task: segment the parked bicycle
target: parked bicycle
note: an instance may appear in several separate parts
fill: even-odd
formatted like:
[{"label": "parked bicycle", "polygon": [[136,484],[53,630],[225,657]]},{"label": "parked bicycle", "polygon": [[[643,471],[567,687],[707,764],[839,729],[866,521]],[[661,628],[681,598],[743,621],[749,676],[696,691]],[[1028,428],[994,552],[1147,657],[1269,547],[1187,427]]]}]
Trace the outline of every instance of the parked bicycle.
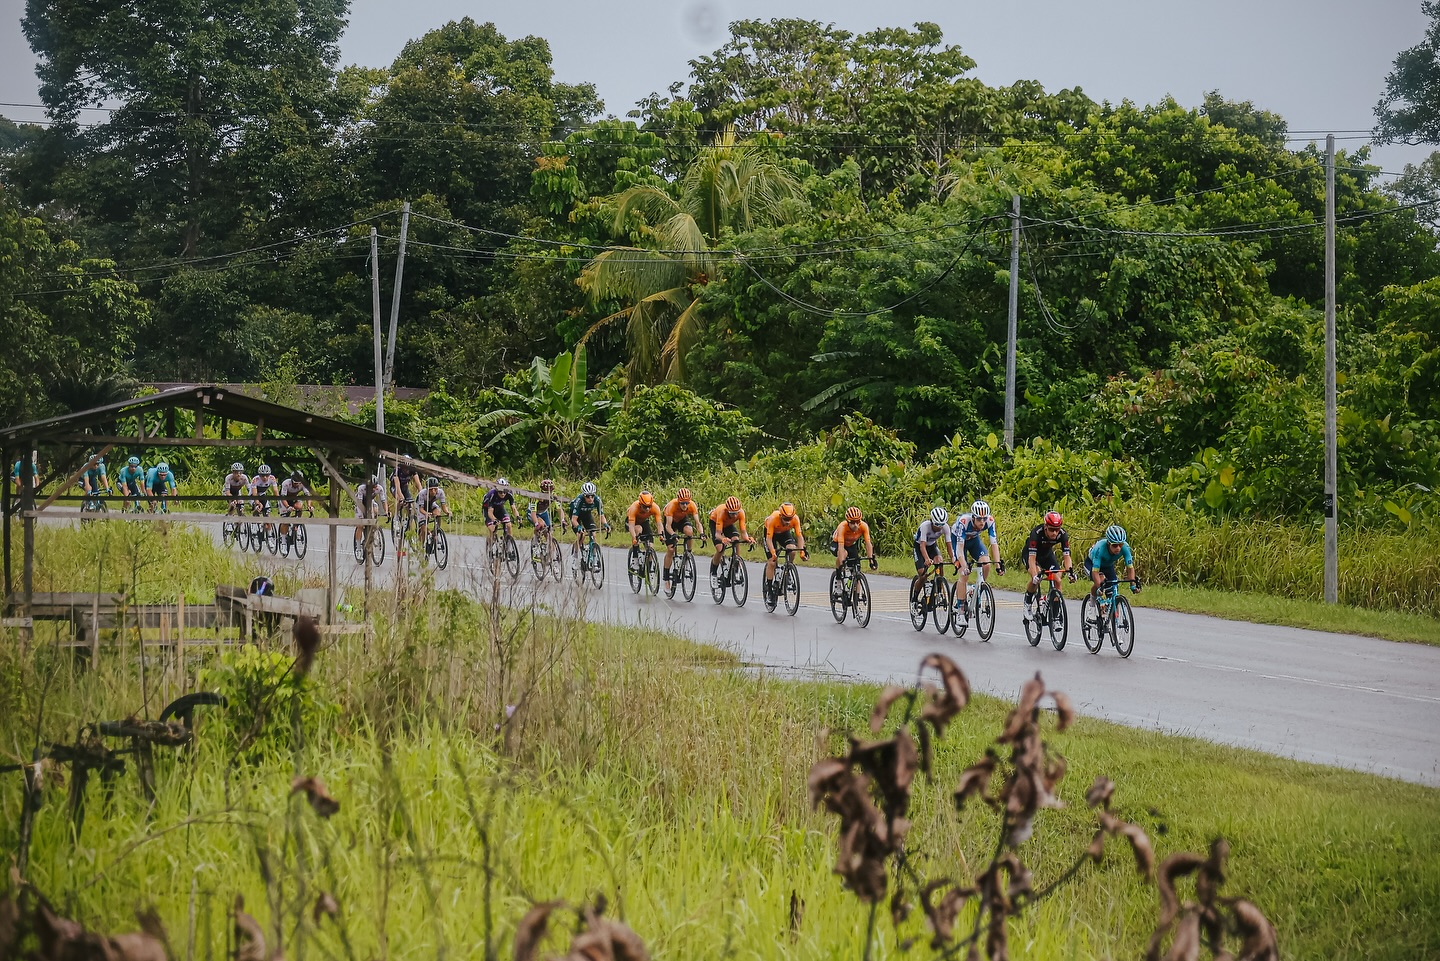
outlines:
[{"label": "parked bicycle", "polygon": [[786,561],[777,571],[778,576],[762,585],[762,592],[767,613],[775,611],[782,597],[788,614],[793,617],[798,610],[800,597],[800,583],[798,570],[793,559],[799,547],[790,547],[786,549]]},{"label": "parked bicycle", "polygon": [[830,586],[830,600],[832,613],[837,623],[843,623],[848,613],[860,628],[868,627],[871,613],[871,595],[867,579],[860,567],[862,558],[858,554],[848,555],[840,569],[832,571]]},{"label": "parked bicycle", "polygon": [[603,553],[595,538],[596,528],[587,526],[582,531],[583,543],[577,554],[572,557],[572,575],[576,581],[583,581],[587,575],[595,588],[601,589],[604,579],[604,564]]},{"label": "parked bicycle", "polygon": [[923,631],[927,618],[932,619],[938,633],[944,634],[950,629],[951,617],[951,590],[944,573],[945,561],[930,565],[933,570],[916,592],[912,585],[909,608],[912,625],[916,631]]},{"label": "parked bicycle", "polygon": [[1118,592],[1119,583],[1130,583],[1138,589],[1140,580],[1115,578],[1104,581],[1098,604],[1088,593],[1082,601],[1081,610],[1082,635],[1087,650],[1093,654],[1099,653],[1107,635],[1122,658],[1127,658],[1133,649],[1134,637],[1134,621],[1132,607],[1128,599]]},{"label": "parked bicycle", "polygon": [[687,536],[676,533],[675,538],[683,540],[683,547],[677,551],[670,568],[670,576],[665,586],[667,598],[673,598],[678,588],[687,602],[692,601],[696,590],[697,575],[695,557],[692,550],[692,540],[699,537],[701,550],[705,548],[706,538],[702,535]]},{"label": "parked bicycle", "polygon": [[653,546],[654,534],[647,532],[640,534],[638,548],[633,547],[627,556],[627,573],[632,592],[639,594],[642,586],[647,587],[652,596],[658,594],[660,583],[660,563]]},{"label": "parked bicycle", "polygon": [[[747,603],[749,588],[747,564],[738,554],[739,545],[743,542],[740,538],[734,538],[724,549],[714,582],[711,586],[712,598],[716,604],[722,604],[728,589],[737,607],[743,607]],[[747,544],[747,550],[754,551],[754,542]]]},{"label": "parked bicycle", "polygon": [[[1038,646],[1043,631],[1047,632],[1056,651],[1064,650],[1068,633],[1068,612],[1065,599],[1060,587],[1061,569],[1051,568],[1040,572],[1041,579],[1049,582],[1048,592],[1043,596],[1037,596],[1032,613],[1024,621],[1025,634],[1031,646]],[[1073,570],[1068,577],[1072,581],[1076,580]]]},{"label": "parked bicycle", "polygon": [[[975,624],[978,636],[984,642],[988,642],[993,634],[995,618],[995,598],[983,568],[993,563],[987,560],[970,565],[976,576],[972,583],[968,576],[964,581],[957,580],[952,588],[952,629],[957,637],[963,637],[971,623]],[[998,570],[1002,575],[1005,571],[1001,565]]]}]

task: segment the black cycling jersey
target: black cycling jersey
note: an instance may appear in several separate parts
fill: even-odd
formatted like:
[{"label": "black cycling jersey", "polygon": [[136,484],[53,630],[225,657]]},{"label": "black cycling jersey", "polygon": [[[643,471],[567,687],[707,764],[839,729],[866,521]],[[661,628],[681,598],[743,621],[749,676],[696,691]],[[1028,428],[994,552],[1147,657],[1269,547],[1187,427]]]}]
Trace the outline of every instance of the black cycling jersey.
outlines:
[{"label": "black cycling jersey", "polygon": [[1062,527],[1053,540],[1047,535],[1045,527],[1042,523],[1034,527],[1027,537],[1023,555],[1034,553],[1038,559],[1043,557],[1048,558],[1053,562],[1055,545],[1060,545],[1062,556],[1070,553],[1068,533]]}]

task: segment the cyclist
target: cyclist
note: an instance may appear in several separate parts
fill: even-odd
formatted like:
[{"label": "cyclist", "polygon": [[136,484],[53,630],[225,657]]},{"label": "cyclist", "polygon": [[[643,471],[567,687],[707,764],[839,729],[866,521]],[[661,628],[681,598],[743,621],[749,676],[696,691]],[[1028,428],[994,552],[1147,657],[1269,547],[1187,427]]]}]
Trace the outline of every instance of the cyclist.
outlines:
[{"label": "cyclist", "polygon": [[[976,500],[968,513],[962,514],[955,522],[950,531],[951,552],[959,566],[959,581],[964,582],[968,581],[970,561],[977,564],[979,577],[982,581],[988,579],[987,562],[990,557],[984,540],[988,535],[990,549],[994,552],[998,569],[1003,573],[1003,561],[999,559],[999,546],[995,522],[988,503],[982,500]],[[966,591],[956,591],[956,608],[963,610],[966,603]]]},{"label": "cyclist", "polygon": [[[11,480],[14,491],[18,494],[20,492],[22,475],[22,467],[25,463],[25,458],[15,460],[11,473]],[[28,466],[32,485],[39,485],[38,462],[31,461]]]},{"label": "cyclist", "polygon": [[553,496],[554,488],[554,483],[552,479],[546,478],[541,481],[540,490],[544,497],[531,501],[528,507],[528,517],[535,529],[536,537],[541,538],[552,525],[551,512],[556,503]]},{"label": "cyclist", "polygon": [[851,552],[855,550],[858,543],[863,539],[871,571],[876,570],[878,565],[869,526],[863,519],[862,511],[856,506],[849,506],[844,514],[844,518],[832,534],[831,551],[837,555],[835,570],[840,570]]},{"label": "cyclist", "polygon": [[146,473],[141,464],[140,457],[132,456],[127,459],[127,464],[117,473],[116,482],[122,497],[122,511],[129,511],[133,502],[137,511],[139,507],[139,499],[145,496]]},{"label": "cyclist", "polygon": [[1057,545],[1062,553],[1061,569],[1074,580],[1068,534],[1063,527],[1063,516],[1056,510],[1045,513],[1042,524],[1035,526],[1027,537],[1022,554],[1022,563],[1026,564],[1030,577],[1024,598],[1024,621],[1029,621],[1042,570],[1046,570],[1057,567],[1054,550]]},{"label": "cyclist", "polygon": [[767,559],[764,582],[768,597],[776,594],[779,588],[774,582],[779,550],[799,550],[803,558],[807,556],[801,524],[792,502],[783,502],[779,508],[766,518],[763,526],[765,547]]},{"label": "cyclist", "polygon": [[[384,485],[380,483],[378,476],[373,474],[355,488],[355,509],[357,518],[372,519],[378,516],[387,514],[387,500]],[[355,543],[360,544],[365,528],[357,527],[355,533]],[[375,536],[382,536],[379,532]]]},{"label": "cyclist", "polygon": [[676,554],[679,537],[683,535],[687,540],[694,535],[700,524],[698,504],[694,501],[691,490],[687,487],[680,487],[677,492],[676,497],[666,504],[662,513],[662,532],[667,548],[663,570],[664,579],[667,584],[670,580],[670,570]]},{"label": "cyclist", "polygon": [[941,552],[951,553],[950,561],[954,561],[949,538],[949,515],[945,508],[937,505],[932,510],[927,518],[921,522],[913,536],[913,556],[916,572],[911,584],[910,597],[912,603],[918,599],[930,567],[945,562]]},{"label": "cyclist", "polygon": [[170,471],[168,463],[161,461],[146,472],[145,488],[148,492],[152,500],[150,506],[151,513],[155,511],[154,499],[159,499],[159,508],[161,512],[168,512],[168,506],[165,501],[165,497],[177,494],[177,486],[174,474]]},{"label": "cyclist", "polygon": [[495,485],[482,497],[482,509],[486,527],[492,536],[498,525],[502,525],[506,534],[510,533],[512,524],[511,513],[514,507],[514,497],[506,477],[501,476],[496,479]]},{"label": "cyclist", "polygon": [[415,504],[418,515],[418,531],[423,544],[426,538],[426,526],[428,518],[435,518],[437,527],[440,516],[453,517],[444,492],[441,488],[437,477],[431,476],[426,479],[424,489],[416,496]]},{"label": "cyclist", "polygon": [[267,497],[278,497],[279,491],[279,482],[268,464],[261,464],[251,479],[250,493],[253,498],[252,508],[255,517],[268,512]]},{"label": "cyclist", "polygon": [[103,457],[95,457],[92,462],[88,460],[89,466],[80,476],[81,487],[84,493],[93,497],[110,492],[110,484],[104,459]]},{"label": "cyclist", "polygon": [[[280,486],[279,491],[282,516],[299,516],[303,506],[308,508],[313,515],[313,507],[308,500],[312,493],[306,485],[303,473],[296,469]],[[287,524],[281,524],[281,532],[293,547],[294,541],[293,529]]]},{"label": "cyclist", "polygon": [[632,537],[632,543],[628,557],[628,565],[631,570],[638,569],[639,549],[639,541],[644,538],[647,542],[653,539],[654,533],[651,528],[651,522],[660,520],[662,516],[661,507],[655,502],[652,492],[643,489],[637,499],[627,508],[626,517],[627,528]]},{"label": "cyclist", "polygon": [[251,479],[245,474],[243,462],[236,462],[231,465],[230,472],[222,479],[221,494],[230,497],[226,514],[241,514],[243,510],[243,497],[251,490]]},{"label": "cyclist", "polygon": [[587,481],[581,485],[580,494],[568,504],[567,511],[572,529],[576,536],[576,541],[572,548],[572,570],[578,565],[579,552],[583,542],[582,528],[594,531],[599,526],[596,522],[597,518],[608,534],[609,524],[605,517],[602,503],[595,484]]},{"label": "cyclist", "polygon": [[1100,591],[1116,580],[1116,567],[1122,560],[1126,568],[1125,579],[1129,580],[1131,593],[1138,593],[1142,587],[1135,579],[1133,552],[1128,544],[1126,531],[1120,525],[1112,525],[1105,530],[1103,538],[1094,544],[1085,558],[1084,567],[1092,582],[1091,597],[1098,605],[1101,600]]},{"label": "cyclist", "polygon": [[402,456],[398,462],[392,478],[393,491],[398,506],[403,501],[413,504],[420,482],[420,471],[412,462],[409,454]]},{"label": "cyclist", "polygon": [[748,544],[755,543],[754,538],[748,534],[745,513],[738,497],[731,496],[708,513],[709,535],[715,546],[715,553],[711,560],[710,570],[711,588],[714,589],[724,551],[732,541],[743,539]]}]

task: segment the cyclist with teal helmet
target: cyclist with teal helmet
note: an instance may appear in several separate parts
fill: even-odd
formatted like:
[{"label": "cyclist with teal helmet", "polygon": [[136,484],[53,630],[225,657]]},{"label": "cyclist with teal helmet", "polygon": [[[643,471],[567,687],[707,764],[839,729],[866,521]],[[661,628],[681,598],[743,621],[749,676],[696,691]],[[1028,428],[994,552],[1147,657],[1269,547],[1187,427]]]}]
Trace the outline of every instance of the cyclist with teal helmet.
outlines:
[{"label": "cyclist with teal helmet", "polygon": [[1132,594],[1138,592],[1142,586],[1135,580],[1133,552],[1129,545],[1126,531],[1120,525],[1112,525],[1106,529],[1104,536],[1093,545],[1086,557],[1084,566],[1092,581],[1092,598],[1098,602],[1107,584],[1117,579],[1116,568],[1121,563],[1125,564],[1125,579],[1130,581]]},{"label": "cyclist with teal helmet", "polygon": [[146,473],[138,456],[131,456],[123,468],[116,475],[116,484],[122,497],[122,511],[129,511],[133,502],[137,511],[139,507],[139,499],[145,497],[146,485]]},{"label": "cyclist with teal helmet", "polygon": [[150,506],[151,513],[155,512],[157,500],[160,512],[168,512],[168,505],[165,498],[176,494],[178,489],[175,477],[167,462],[160,461],[146,473],[145,488],[152,500]]}]

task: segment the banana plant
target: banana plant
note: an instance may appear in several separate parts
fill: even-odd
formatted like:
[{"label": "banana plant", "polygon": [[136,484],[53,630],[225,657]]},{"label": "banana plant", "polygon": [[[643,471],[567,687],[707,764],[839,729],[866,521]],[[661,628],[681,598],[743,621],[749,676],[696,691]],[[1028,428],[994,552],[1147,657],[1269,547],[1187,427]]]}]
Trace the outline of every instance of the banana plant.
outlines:
[{"label": "banana plant", "polygon": [[603,422],[609,410],[617,404],[616,393],[605,387],[586,388],[587,366],[584,346],[579,346],[573,352],[560,354],[551,363],[537,356],[525,371],[511,377],[496,392],[512,404],[508,407],[490,411],[480,417],[478,423],[483,428],[501,426],[486,445],[487,450],[511,437],[521,439],[525,449],[534,453],[539,461],[570,472],[583,472],[597,464],[605,436]]}]

